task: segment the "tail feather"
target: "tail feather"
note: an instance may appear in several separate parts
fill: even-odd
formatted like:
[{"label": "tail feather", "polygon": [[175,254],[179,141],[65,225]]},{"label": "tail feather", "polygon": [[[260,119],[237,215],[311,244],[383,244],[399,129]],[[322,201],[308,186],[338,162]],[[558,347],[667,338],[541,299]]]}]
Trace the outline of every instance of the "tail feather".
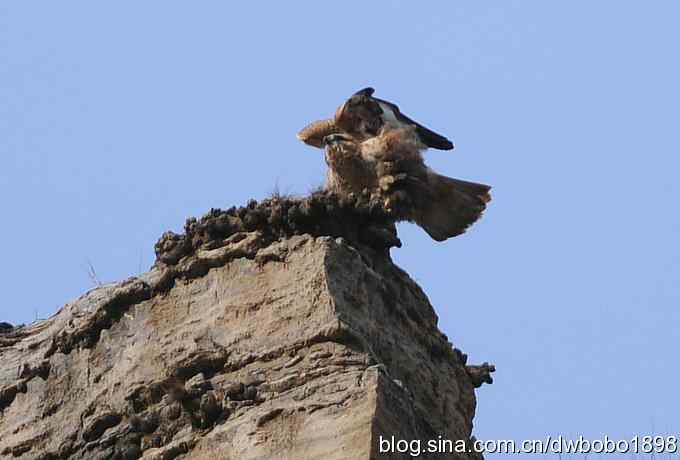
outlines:
[{"label": "tail feather", "polygon": [[490,192],[491,186],[451,178],[429,171],[428,178],[428,184],[431,195],[428,200],[418,207],[415,217],[416,223],[420,226],[436,241],[442,241],[465,232],[467,228],[479,219],[486,208],[486,204],[491,200]]}]

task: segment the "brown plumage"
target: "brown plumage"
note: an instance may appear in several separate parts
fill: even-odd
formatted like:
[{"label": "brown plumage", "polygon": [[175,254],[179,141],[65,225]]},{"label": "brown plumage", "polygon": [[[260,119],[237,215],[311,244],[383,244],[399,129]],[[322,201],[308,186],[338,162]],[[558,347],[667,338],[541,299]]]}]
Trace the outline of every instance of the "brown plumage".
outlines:
[{"label": "brown plumage", "polygon": [[362,141],[346,134],[331,134],[324,139],[326,161],[329,167],[325,188],[340,194],[362,193],[365,188],[373,195],[382,198],[385,208],[398,220],[412,221],[419,225],[435,240],[442,241],[462,233],[481,216],[490,198],[490,186],[450,178],[436,173],[426,166],[421,153],[422,145],[415,127],[384,130],[378,135]]},{"label": "brown plumage", "polygon": [[334,118],[312,123],[299,132],[297,137],[309,145],[325,149],[325,158],[329,168],[325,188],[340,194],[362,193],[366,190],[373,196],[383,200],[385,208],[398,220],[406,220],[418,223],[434,240],[441,241],[462,233],[481,216],[491,198],[489,193],[491,186],[450,178],[436,173],[425,165],[421,152],[429,147],[447,150],[453,149],[453,144],[447,139],[403,115],[395,104],[373,97],[373,88],[366,88],[354,94],[337,109]]},{"label": "brown plumage", "polygon": [[420,143],[422,148],[433,148],[443,150],[451,150],[455,147],[452,142],[401,113],[397,105],[388,101],[373,97],[374,89],[369,87],[355,93],[337,108],[333,119],[322,120],[312,123],[299,132],[297,138],[309,145],[321,148],[321,141],[325,135],[342,132],[350,135],[357,140],[364,140],[377,135],[383,130],[414,127],[416,139]]},{"label": "brown plumage", "polygon": [[341,132],[341,131],[335,124],[334,120],[330,119],[326,119],[313,122],[307,125],[307,126],[297,133],[297,138],[307,144],[319,148],[324,148],[323,143],[323,139],[327,136]]}]

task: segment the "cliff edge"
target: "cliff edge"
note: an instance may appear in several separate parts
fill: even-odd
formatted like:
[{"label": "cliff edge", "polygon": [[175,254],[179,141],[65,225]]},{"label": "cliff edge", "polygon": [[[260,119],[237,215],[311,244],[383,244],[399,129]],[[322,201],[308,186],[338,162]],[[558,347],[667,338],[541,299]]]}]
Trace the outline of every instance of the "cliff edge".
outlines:
[{"label": "cliff edge", "polygon": [[[400,245],[392,224],[367,198],[355,197],[343,201],[332,195],[317,193],[305,199],[273,198],[238,209],[214,210],[200,220],[188,219],[184,234],[165,233],[156,245],[157,261],[149,272],[118,283],[97,287],[67,305],[47,320],[20,327],[0,326],[0,457],[24,459],[314,459],[337,460],[413,458],[406,453],[380,453],[379,438],[470,440],[476,403],[474,388],[490,380],[491,366],[466,366],[466,357],[437,329],[437,316],[421,288],[389,259],[388,248]],[[439,453],[420,458],[480,458],[474,453],[456,455]]]}]

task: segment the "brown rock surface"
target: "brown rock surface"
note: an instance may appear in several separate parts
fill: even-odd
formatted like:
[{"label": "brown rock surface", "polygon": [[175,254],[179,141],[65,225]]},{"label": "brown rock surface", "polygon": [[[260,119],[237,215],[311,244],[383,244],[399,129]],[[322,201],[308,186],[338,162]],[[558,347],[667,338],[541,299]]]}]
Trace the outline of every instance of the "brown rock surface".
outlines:
[{"label": "brown rock surface", "polygon": [[[156,246],[158,259],[151,271],[120,283],[98,287],[65,306],[50,319],[23,327],[0,327],[0,458],[39,459],[321,459],[412,458],[405,454],[377,454],[379,436],[403,439],[470,439],[475,408],[474,388],[483,381],[478,367],[466,367],[466,357],[438,330],[436,316],[423,291],[388,258],[387,249],[398,242],[390,224],[367,222],[341,206],[332,208],[334,197],[321,197],[320,211],[302,200],[273,199],[238,210],[214,211],[199,221],[189,220],[185,235],[166,234]],[[309,215],[325,211],[325,221],[315,224]],[[459,458],[439,454],[422,458]],[[273,223],[274,213],[286,216]]]}]

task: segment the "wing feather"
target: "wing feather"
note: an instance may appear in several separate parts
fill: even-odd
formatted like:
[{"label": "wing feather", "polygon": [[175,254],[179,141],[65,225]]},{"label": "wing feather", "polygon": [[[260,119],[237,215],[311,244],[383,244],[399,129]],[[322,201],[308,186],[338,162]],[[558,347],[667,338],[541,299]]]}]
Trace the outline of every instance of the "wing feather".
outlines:
[{"label": "wing feather", "polygon": [[307,144],[319,148],[323,148],[323,138],[332,134],[336,134],[341,132],[332,119],[314,121],[297,133],[297,138]]}]

